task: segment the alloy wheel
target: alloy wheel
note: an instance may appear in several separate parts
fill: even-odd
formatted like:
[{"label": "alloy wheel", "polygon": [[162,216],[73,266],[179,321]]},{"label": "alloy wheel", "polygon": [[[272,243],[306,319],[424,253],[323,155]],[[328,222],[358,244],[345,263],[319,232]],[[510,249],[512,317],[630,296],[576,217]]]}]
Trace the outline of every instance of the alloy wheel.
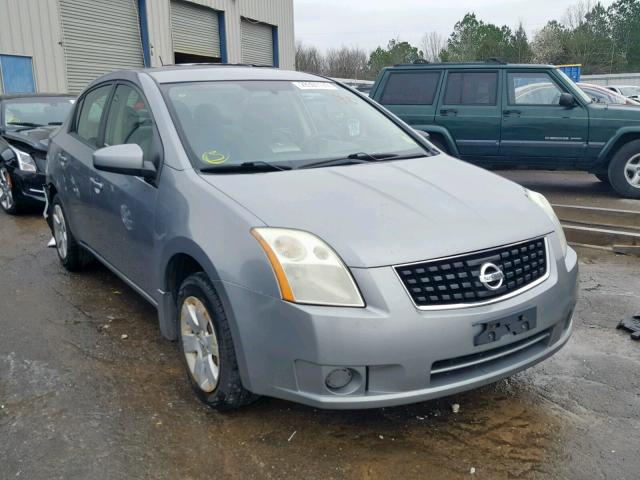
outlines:
[{"label": "alloy wheel", "polygon": [[52,216],[54,236],[56,243],[56,247],[60,256],[63,260],[66,258],[68,249],[68,237],[65,219],[60,205],[56,204],[54,207]]},{"label": "alloy wheel", "polygon": [[629,159],[626,164],[624,169],[625,177],[628,183],[632,186],[636,188],[640,188],[640,154],[636,154]]},{"label": "alloy wheel", "polygon": [[218,341],[208,310],[200,299],[190,296],[185,299],[182,305],[180,315],[181,334],[183,350],[189,370],[201,390],[208,393],[214,391],[218,385],[220,373],[220,361]]},{"label": "alloy wheel", "polygon": [[14,200],[12,190],[12,183],[10,175],[6,168],[2,167],[0,170],[0,205],[6,210],[10,210],[14,205]]}]

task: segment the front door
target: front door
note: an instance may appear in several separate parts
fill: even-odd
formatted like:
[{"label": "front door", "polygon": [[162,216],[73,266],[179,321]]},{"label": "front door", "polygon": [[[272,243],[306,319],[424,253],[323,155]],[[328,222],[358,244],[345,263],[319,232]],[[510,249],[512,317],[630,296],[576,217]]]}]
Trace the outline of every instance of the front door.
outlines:
[{"label": "front door", "polygon": [[569,93],[565,87],[547,71],[543,70],[538,71],[527,70],[506,72],[506,89],[503,100],[502,135],[500,155],[510,162],[520,159],[523,165],[547,166],[551,168],[557,168],[583,162],[588,139],[588,113],[585,107],[577,103],[572,107],[560,106],[559,101],[561,93]]},{"label": "front door", "polygon": [[[93,170],[94,180],[93,229],[95,233],[93,246],[104,259],[148,294],[152,295],[154,234],[154,225],[157,190],[154,183],[135,176]],[[104,137],[105,146],[124,144],[137,144],[142,148],[146,160],[154,162],[158,168],[161,154],[159,138],[146,101],[139,90],[132,85],[123,83],[117,86],[108,109]]]},{"label": "front door", "polygon": [[435,116],[436,123],[445,127],[452,135],[462,158],[468,160],[482,162],[483,157],[497,156],[499,147],[501,122],[501,100],[498,94],[500,82],[499,70],[450,70],[447,74],[444,87],[441,92],[439,104]]}]

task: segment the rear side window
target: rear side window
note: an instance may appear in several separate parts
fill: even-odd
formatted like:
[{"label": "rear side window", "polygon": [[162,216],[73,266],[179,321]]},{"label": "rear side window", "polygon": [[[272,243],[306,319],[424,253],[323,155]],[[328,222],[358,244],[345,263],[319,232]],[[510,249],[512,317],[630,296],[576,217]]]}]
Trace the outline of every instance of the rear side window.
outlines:
[{"label": "rear side window", "polygon": [[99,138],[100,124],[106,101],[112,87],[111,85],[106,85],[97,88],[91,91],[85,96],[81,106],[81,110],[78,117],[75,131],[79,137],[92,146],[97,147]]},{"label": "rear side window", "polygon": [[433,104],[441,73],[438,71],[430,71],[426,72],[421,72],[407,73],[395,72],[390,74],[386,83],[385,89],[381,99],[381,103],[387,105],[429,105]]},{"label": "rear side window", "polygon": [[449,105],[496,105],[497,101],[498,72],[451,72],[448,76],[444,104]]}]

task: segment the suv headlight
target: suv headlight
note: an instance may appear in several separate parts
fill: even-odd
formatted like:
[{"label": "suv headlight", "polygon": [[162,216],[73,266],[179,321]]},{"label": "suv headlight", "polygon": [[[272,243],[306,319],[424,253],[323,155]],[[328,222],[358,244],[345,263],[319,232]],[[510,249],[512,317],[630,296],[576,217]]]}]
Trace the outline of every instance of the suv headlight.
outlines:
[{"label": "suv headlight", "polygon": [[565,257],[567,253],[568,244],[561,224],[551,205],[543,195],[537,192],[525,189],[525,195],[542,209],[552,221],[554,224],[556,233],[560,242],[562,251],[562,256]]},{"label": "suv headlight", "polygon": [[28,153],[18,149],[10,145],[10,148],[15,154],[17,158],[18,162],[19,169],[23,171],[30,172],[36,172],[37,168],[34,159]]},{"label": "suv headlight", "polygon": [[278,282],[283,299],[294,303],[356,307],[365,307],[364,301],[349,271],[337,254],[327,244],[317,237],[307,232],[291,229],[260,227],[251,230],[252,235],[259,241],[271,264]]}]

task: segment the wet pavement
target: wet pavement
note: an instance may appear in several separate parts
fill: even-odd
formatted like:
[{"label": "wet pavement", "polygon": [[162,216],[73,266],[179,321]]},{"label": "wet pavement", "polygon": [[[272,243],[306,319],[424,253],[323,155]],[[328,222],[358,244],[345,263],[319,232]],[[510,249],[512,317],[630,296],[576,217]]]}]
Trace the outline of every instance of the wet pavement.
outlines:
[{"label": "wet pavement", "polygon": [[[270,398],[237,412],[220,414],[201,405],[190,391],[179,361],[177,345],[160,338],[154,310],[106,269],[96,266],[81,274],[69,274],[60,267],[54,250],[44,248],[50,236],[42,219],[36,214],[12,218],[0,213],[0,475],[1,479],[243,478],[340,479],[461,479],[640,479],[640,344],[614,328],[619,318],[640,310],[640,259],[591,250],[580,250],[581,286],[573,336],[567,346],[551,359],[510,379],[482,389],[412,406],[364,411],[322,411]],[[459,414],[450,411],[453,403],[460,404]]]}]

